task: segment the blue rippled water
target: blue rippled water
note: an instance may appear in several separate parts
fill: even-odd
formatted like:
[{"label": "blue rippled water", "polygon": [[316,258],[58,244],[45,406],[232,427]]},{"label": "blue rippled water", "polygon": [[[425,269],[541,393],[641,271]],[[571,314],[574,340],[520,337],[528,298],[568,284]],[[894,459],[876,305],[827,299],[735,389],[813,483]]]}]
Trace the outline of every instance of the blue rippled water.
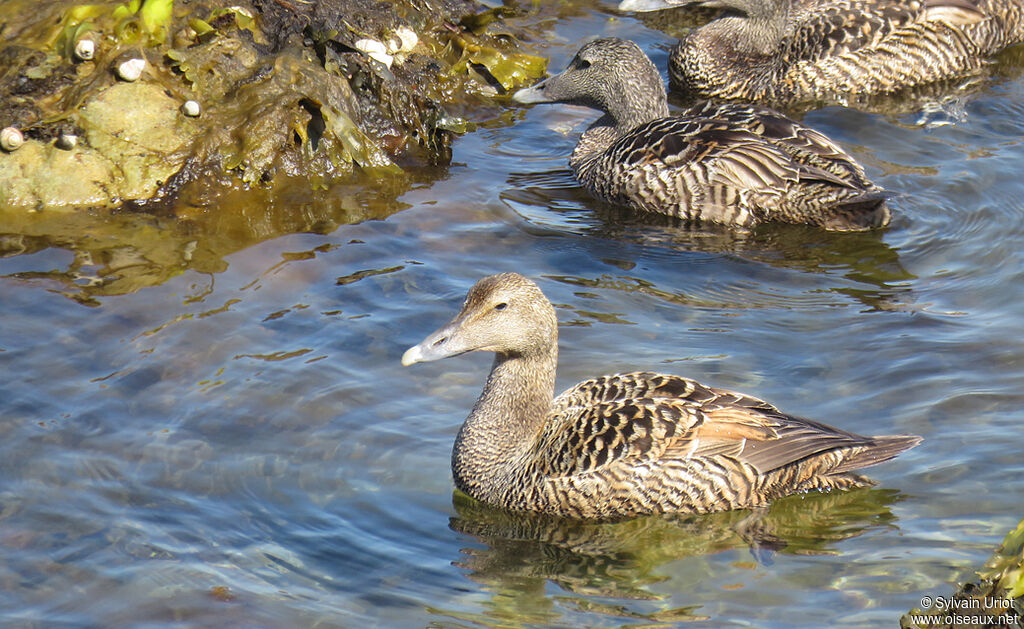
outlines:
[{"label": "blue rippled water", "polygon": [[[697,232],[597,205],[575,187],[563,161],[590,112],[553,107],[516,110],[514,124],[480,130],[458,139],[445,177],[402,193],[386,218],[264,240],[203,266],[192,265],[136,292],[73,301],[66,286],[31,274],[81,268],[80,286],[99,262],[56,243],[0,259],[2,400],[0,429],[0,625],[7,627],[569,627],[672,626],[700,619],[715,627],[890,627],[923,596],[947,595],[979,567],[1022,516],[1024,470],[1018,436],[1024,413],[1024,255],[1019,244],[1024,232],[1024,82],[1010,52],[981,91],[962,98],[964,118],[950,125],[921,126],[918,113],[866,113],[835,107],[809,113],[803,119],[848,146],[880,184],[896,192],[894,225],[876,234],[833,234],[781,225],[747,233]],[[790,497],[763,511],[606,524],[570,523],[503,514],[453,494],[449,468],[451,440],[477,396],[491,359],[479,354],[403,369],[400,354],[450,317],[471,285],[484,274],[516,270],[535,278],[556,306],[561,323],[560,388],[601,373],[652,367],[762,397],[790,412],[866,434],[922,434],[923,445],[870,472],[878,487],[854,492]],[[637,39],[663,67],[672,38],[630,17],[611,18],[609,4],[586,4],[553,22],[538,47],[559,69],[585,35],[610,34]],[[346,191],[338,205],[365,203]]]}]

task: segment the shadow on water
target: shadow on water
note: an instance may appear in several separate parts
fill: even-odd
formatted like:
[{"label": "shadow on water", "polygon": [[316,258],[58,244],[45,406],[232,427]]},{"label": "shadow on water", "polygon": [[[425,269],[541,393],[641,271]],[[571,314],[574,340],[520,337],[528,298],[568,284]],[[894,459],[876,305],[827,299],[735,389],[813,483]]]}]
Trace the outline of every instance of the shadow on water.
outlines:
[{"label": "shadow on water", "polygon": [[[885,489],[863,489],[851,491],[800,495],[778,500],[766,509],[695,515],[653,516],[618,522],[575,521],[535,515],[511,513],[480,503],[456,491],[452,500],[458,515],[451,518],[449,527],[475,543],[460,550],[463,556],[457,563],[470,579],[486,587],[491,597],[482,618],[435,607],[433,613],[490,626],[515,618],[518,623],[549,622],[561,615],[552,608],[558,605],[577,611],[651,622],[666,622],[707,619],[697,605],[663,609],[666,596],[651,587],[670,578],[658,570],[670,562],[700,558],[728,551],[747,551],[750,556],[743,566],[770,565],[778,555],[839,555],[838,543],[874,529],[897,528],[891,507],[902,499],[898,491]],[[616,604],[606,604],[591,597],[621,599]],[[547,587],[550,582],[563,592],[554,596]]]},{"label": "shadow on water", "polygon": [[[898,251],[884,242],[885,231],[837,233],[800,225],[766,224],[747,230],[732,229],[711,224],[694,225],[674,217],[650,213],[644,214],[596,201],[577,185],[570,171],[560,170],[513,175],[507,180],[511,187],[502,193],[501,198],[518,215],[532,224],[562,232],[570,232],[649,247],[659,247],[672,252],[699,252],[725,255],[795,271],[838,275],[850,281],[830,288],[830,292],[838,293],[862,303],[866,310],[916,310],[909,285],[916,277],[901,265]],[[656,291],[651,286],[654,295],[674,302],[693,305],[680,296]],[[624,260],[619,266],[629,272],[634,264]]]}]

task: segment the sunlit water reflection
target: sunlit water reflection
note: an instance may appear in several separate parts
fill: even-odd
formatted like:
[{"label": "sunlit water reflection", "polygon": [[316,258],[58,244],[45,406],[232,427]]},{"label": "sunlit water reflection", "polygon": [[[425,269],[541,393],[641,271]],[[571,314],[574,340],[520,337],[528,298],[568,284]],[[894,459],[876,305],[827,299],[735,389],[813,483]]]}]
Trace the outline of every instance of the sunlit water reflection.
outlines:
[{"label": "sunlit water reflection", "polygon": [[[288,627],[664,626],[702,618],[717,626],[890,626],[923,595],[948,595],[955,580],[969,578],[1020,516],[1024,476],[1017,436],[1024,406],[1024,343],[1021,339],[1024,89],[1012,50],[982,91],[964,98],[962,122],[922,128],[918,113],[864,113],[834,106],[803,117],[853,151],[879,183],[897,193],[893,226],[877,234],[834,234],[783,225],[740,234],[719,230],[689,231],[668,221],[631,217],[593,202],[574,186],[564,161],[590,112],[552,107],[513,111],[513,125],[482,129],[457,141],[453,165],[438,179],[409,180],[390,193],[335,189],[309,203],[262,216],[257,195],[244,223],[220,221],[214,208],[191,208],[188,225],[170,217],[118,216],[108,232],[79,216],[6,218],[0,273],[3,418],[0,426],[0,624],[6,627],[158,626]],[[481,354],[402,370],[399,355],[451,315],[469,286],[482,275],[507,269],[533,276],[556,305],[561,323],[560,387],[602,373],[651,367],[755,394],[787,410],[865,434],[922,434],[925,444],[872,471],[878,488],[842,494],[793,496],[762,511],[584,525],[503,514],[453,495],[448,463],[453,436],[480,389],[490,358]],[[547,27],[553,67],[564,65],[582,36],[605,33],[638,39],[663,68],[671,38],[638,22],[576,4]]]}]

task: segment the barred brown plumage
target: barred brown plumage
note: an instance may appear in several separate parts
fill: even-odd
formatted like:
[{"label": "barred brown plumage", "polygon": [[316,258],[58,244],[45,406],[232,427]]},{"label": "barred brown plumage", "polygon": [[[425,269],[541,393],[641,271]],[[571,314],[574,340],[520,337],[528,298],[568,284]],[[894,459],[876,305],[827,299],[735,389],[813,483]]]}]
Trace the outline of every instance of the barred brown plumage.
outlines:
[{"label": "barred brown plumage", "polygon": [[744,228],[767,221],[802,223],[834,230],[861,230],[887,225],[890,216],[885,193],[868,179],[860,165],[829,138],[768,108],[756,105],[706,103],[670,117],[662,79],[646,55],[632,42],[607,37],[584,45],[564,72],[516,93],[515,99],[523,103],[562,102],[594,107],[605,114],[583,133],[570,158],[570,165],[582,186],[599,199],[634,209],[666,214],[693,221],[705,220]]},{"label": "barred brown plumage", "polygon": [[872,482],[852,471],[889,460],[920,442],[919,436],[865,437],[785,414],[762,400],[672,375],[644,372],[610,375],[585,381],[554,398],[557,357],[557,320],[554,309],[536,284],[519,274],[505,273],[480,279],[471,289],[457,317],[403,355],[404,366],[480,350],[495,352],[496,358],[480,398],[460,430],[452,451],[452,472],[457,487],[474,498],[510,510],[539,512],[574,518],[607,519],[668,512],[705,512],[761,506],[776,498],[802,491],[843,489],[868,485]]},{"label": "barred brown plumage", "polygon": [[969,75],[988,63],[987,58],[1004,48],[1024,40],[1024,2],[1020,0],[699,0],[622,0],[619,10],[648,11],[683,5],[725,8],[725,15],[691,32],[673,48],[668,62],[672,88],[697,97],[759,102],[774,105],[845,103],[860,97],[890,93],[942,80]]}]

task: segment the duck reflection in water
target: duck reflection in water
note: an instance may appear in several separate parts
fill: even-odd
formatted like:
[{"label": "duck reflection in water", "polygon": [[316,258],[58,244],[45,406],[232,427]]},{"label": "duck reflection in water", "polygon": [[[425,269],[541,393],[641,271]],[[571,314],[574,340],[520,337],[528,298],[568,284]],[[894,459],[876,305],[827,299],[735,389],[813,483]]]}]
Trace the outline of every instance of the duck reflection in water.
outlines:
[{"label": "duck reflection in water", "polygon": [[[457,515],[450,519],[450,528],[473,543],[462,548],[462,558],[456,562],[470,579],[489,588],[493,593],[486,616],[515,617],[523,622],[553,622],[555,599],[563,606],[616,617],[661,622],[707,619],[707,612],[694,605],[663,610],[665,596],[650,587],[671,578],[670,574],[717,572],[714,577],[728,584],[753,577],[758,565],[771,565],[777,556],[840,555],[840,542],[873,530],[896,529],[896,518],[890,508],[903,498],[896,490],[867,488],[851,491],[807,494],[780,499],[767,508],[698,515],[657,515],[616,522],[581,521],[534,514],[513,513],[484,504],[456,491],[452,499]],[[708,565],[709,556],[730,552],[733,558],[715,560],[714,568]],[[622,599],[615,605],[594,601],[592,597]],[[556,597],[550,594],[549,582],[564,591]],[[677,569],[665,569],[671,562],[684,562]]]}]

